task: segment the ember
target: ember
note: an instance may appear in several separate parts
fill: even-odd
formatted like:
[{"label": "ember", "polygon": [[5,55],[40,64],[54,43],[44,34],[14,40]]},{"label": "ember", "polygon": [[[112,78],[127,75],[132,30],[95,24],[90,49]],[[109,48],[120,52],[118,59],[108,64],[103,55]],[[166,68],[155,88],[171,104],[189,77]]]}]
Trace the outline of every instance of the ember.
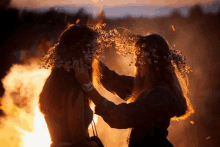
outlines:
[{"label": "ember", "polygon": [[175,31],[175,26],[173,25],[171,25],[172,31]]},{"label": "ember", "polygon": [[195,122],[194,121],[190,121],[191,124],[195,124]]},{"label": "ember", "polygon": [[208,136],[207,138],[206,136],[206,140],[210,139],[211,137],[212,136]]}]

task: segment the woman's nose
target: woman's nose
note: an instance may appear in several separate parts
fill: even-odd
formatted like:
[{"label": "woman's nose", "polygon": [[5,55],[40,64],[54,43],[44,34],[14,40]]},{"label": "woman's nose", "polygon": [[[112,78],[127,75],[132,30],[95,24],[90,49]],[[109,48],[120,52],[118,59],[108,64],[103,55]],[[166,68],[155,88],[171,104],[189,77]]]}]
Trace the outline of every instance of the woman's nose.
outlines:
[{"label": "woman's nose", "polygon": [[135,64],[136,68],[138,65],[137,61]]},{"label": "woman's nose", "polygon": [[138,67],[141,65],[137,62],[139,61],[136,61],[135,66]]}]

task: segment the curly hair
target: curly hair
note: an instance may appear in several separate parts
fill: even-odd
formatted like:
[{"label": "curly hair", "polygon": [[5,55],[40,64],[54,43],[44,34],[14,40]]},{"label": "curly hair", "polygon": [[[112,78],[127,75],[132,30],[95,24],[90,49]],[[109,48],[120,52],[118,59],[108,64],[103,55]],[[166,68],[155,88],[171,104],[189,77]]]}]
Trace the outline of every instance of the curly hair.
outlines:
[{"label": "curly hair", "polygon": [[[91,47],[85,46],[96,40],[97,33],[88,26],[86,25],[72,25],[67,27],[61,35],[59,39],[59,43],[55,45],[50,49],[45,57],[45,66],[52,66],[52,71],[46,82],[40,95],[40,99],[39,101],[40,105],[40,109],[44,114],[48,114],[51,109],[55,108],[56,112],[58,110],[62,111],[62,104],[65,98],[63,98],[64,94],[68,92],[73,88],[75,90],[73,98],[77,98],[77,96],[81,88],[80,84],[78,83],[76,79],[73,75],[75,75],[75,71],[71,67],[71,62],[73,62],[73,58],[76,59],[85,58],[84,52],[87,53]],[[88,66],[91,66],[92,61],[88,64]],[[58,64],[62,64],[59,67]],[[92,73],[91,69],[89,72]]]}]

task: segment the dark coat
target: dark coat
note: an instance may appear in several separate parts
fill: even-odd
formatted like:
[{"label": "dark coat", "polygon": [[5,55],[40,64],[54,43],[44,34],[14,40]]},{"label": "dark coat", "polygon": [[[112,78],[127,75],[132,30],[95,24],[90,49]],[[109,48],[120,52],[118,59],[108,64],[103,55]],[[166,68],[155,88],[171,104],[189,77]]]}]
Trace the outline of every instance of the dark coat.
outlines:
[{"label": "dark coat", "polygon": [[[108,123],[112,128],[123,129],[132,128],[129,141],[129,147],[171,147],[173,146],[166,138],[168,134],[167,128],[169,127],[170,123],[170,119],[175,115],[173,107],[171,100],[174,95],[166,88],[161,86],[157,86],[147,94],[143,95],[135,101],[131,103],[123,103],[116,105],[106,99],[98,105],[95,109],[95,113],[101,116],[107,124]],[[101,84],[109,91],[116,94],[121,98],[125,100],[132,92],[132,88],[134,80],[134,77],[119,75],[115,72],[107,68],[104,64],[100,62],[100,72],[103,73],[102,77],[100,80]]]}]

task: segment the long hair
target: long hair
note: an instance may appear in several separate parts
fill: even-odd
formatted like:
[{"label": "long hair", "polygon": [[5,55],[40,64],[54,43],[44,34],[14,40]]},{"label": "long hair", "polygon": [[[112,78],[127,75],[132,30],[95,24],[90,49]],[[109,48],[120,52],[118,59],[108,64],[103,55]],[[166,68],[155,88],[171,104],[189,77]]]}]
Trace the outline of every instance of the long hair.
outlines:
[{"label": "long hair", "polygon": [[[46,81],[46,82],[40,95],[39,103],[41,112],[42,112],[46,115],[51,112],[52,109],[56,112],[60,111],[63,112],[63,104],[65,103],[66,97],[65,95],[71,90],[74,90],[74,94],[73,99],[77,97],[81,89],[80,85],[77,81],[75,77],[75,72],[73,68],[64,68],[64,66],[58,66],[52,66],[52,70],[51,74]],[[89,49],[84,46],[86,45],[96,38],[96,33],[86,25],[71,25],[62,33],[59,39],[59,43],[55,45],[49,50],[47,55],[45,57],[46,62],[50,61],[52,56],[54,65],[59,59],[59,62],[62,61],[63,65],[66,63],[72,62],[72,58],[77,59],[83,58],[84,60],[84,53],[82,52],[87,52],[88,50]],[[54,56],[58,54],[60,56]],[[91,70],[89,70],[89,73],[91,73]]]},{"label": "long hair", "polygon": [[175,59],[169,60],[170,55],[171,57],[169,46],[167,42],[163,37],[158,34],[152,34],[145,36],[139,36],[137,41],[136,46],[139,50],[137,51],[138,53],[137,58],[141,58],[143,54],[147,56],[147,61],[144,61],[144,64],[147,64],[146,69],[148,66],[147,73],[147,77],[141,77],[137,69],[136,70],[134,85],[133,93],[129,101],[133,101],[141,97],[141,95],[147,94],[149,92],[156,86],[161,86],[162,82],[169,86],[169,88],[175,95],[174,103],[176,104],[176,112],[177,110],[176,116],[172,119],[183,119],[187,117],[194,112],[188,96],[189,92],[188,85],[188,76],[183,76],[178,69],[182,67],[175,68]]}]

